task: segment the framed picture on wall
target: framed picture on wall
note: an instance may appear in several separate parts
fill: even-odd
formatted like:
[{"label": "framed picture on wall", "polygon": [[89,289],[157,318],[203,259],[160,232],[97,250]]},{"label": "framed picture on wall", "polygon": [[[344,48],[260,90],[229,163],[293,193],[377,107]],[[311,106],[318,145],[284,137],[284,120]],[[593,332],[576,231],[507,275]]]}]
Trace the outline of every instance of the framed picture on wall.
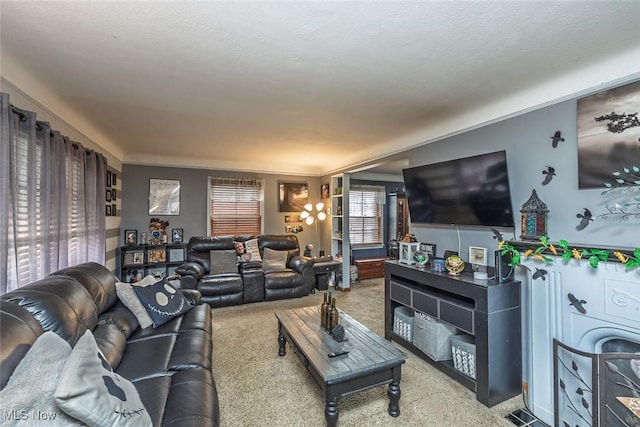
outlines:
[{"label": "framed picture on wall", "polygon": [[321,187],[321,198],[324,199],[329,198],[330,194],[329,193],[329,185],[328,183],[326,184],[322,184]]},{"label": "framed picture on wall", "polygon": [[175,243],[182,243],[184,239],[183,234],[184,236],[184,232],[182,228],[173,228],[172,231],[172,242]]},{"label": "framed picture on wall", "polygon": [[180,215],[180,180],[164,179],[155,179],[151,178],[149,182],[149,215]]},{"label": "framed picture on wall", "polygon": [[133,245],[137,244],[138,237],[137,230],[135,229],[126,229],[124,233],[124,243],[127,245]]},{"label": "framed picture on wall", "polygon": [[111,171],[107,171],[106,174],[106,185],[107,187],[111,187],[112,175]]},{"label": "framed picture on wall", "polygon": [[627,187],[636,185],[637,176],[629,172],[634,167],[640,167],[638,156],[638,146],[640,139],[640,126],[638,126],[638,115],[640,111],[640,81],[638,81],[578,99],[577,108],[578,179],[579,189]]},{"label": "framed picture on wall", "polygon": [[298,215],[285,215],[284,219],[285,223],[300,223],[302,222],[302,218]]},{"label": "framed picture on wall", "polygon": [[301,212],[304,210],[304,206],[308,203],[308,184],[300,182],[299,183],[289,182],[279,182],[278,185],[279,212]]}]

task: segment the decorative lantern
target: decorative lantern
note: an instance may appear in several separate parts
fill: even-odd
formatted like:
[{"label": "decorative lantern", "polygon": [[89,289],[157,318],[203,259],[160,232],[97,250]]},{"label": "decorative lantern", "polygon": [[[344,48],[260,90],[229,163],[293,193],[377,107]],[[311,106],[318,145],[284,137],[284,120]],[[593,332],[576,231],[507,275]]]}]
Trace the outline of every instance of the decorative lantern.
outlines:
[{"label": "decorative lantern", "polygon": [[538,196],[534,188],[530,197],[523,205],[520,211],[521,213],[521,239],[527,241],[537,241],[542,237],[547,235],[547,215],[549,211],[547,206]]},{"label": "decorative lantern", "polygon": [[415,253],[419,251],[419,242],[399,242],[400,248],[399,261],[406,264],[411,265],[417,264],[414,257]]}]

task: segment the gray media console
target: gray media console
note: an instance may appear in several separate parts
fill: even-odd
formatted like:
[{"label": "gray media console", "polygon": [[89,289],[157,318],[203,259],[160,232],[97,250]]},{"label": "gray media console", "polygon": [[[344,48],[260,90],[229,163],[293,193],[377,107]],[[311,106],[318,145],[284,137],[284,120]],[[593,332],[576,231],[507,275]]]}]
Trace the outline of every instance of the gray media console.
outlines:
[{"label": "gray media console", "polygon": [[[499,283],[492,280],[475,280],[472,273],[463,273],[458,276],[434,272],[428,269],[402,264],[397,261],[386,261],[385,266],[385,338],[399,343],[415,354],[458,381],[476,393],[477,400],[489,408],[522,392],[521,377],[522,363],[521,348],[520,282],[514,281]],[[394,311],[398,306],[404,306],[450,324],[463,333],[474,337],[476,358],[476,375],[474,379],[456,370],[452,360],[435,361],[410,342],[392,331]]]}]

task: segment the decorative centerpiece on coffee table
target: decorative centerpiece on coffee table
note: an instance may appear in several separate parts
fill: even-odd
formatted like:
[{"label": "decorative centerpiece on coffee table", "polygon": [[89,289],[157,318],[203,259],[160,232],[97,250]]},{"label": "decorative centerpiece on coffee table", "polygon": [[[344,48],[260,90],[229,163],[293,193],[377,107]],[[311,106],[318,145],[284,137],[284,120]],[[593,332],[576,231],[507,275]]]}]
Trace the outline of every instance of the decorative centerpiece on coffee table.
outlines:
[{"label": "decorative centerpiece on coffee table", "polygon": [[339,314],[338,310],[335,305],[336,301],[335,297],[332,297],[330,292],[324,292],[324,300],[320,307],[320,324],[324,330],[331,334],[339,322]]}]

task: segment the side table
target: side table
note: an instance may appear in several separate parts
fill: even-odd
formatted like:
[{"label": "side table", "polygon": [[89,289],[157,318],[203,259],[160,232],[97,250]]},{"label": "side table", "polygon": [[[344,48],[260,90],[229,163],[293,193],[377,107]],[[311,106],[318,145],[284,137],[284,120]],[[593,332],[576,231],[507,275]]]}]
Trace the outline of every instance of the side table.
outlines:
[{"label": "side table", "polygon": [[313,267],[315,278],[315,289],[320,290],[328,290],[328,283],[332,273],[338,274],[341,268],[342,264],[341,262],[333,260],[329,261],[315,263]]}]

